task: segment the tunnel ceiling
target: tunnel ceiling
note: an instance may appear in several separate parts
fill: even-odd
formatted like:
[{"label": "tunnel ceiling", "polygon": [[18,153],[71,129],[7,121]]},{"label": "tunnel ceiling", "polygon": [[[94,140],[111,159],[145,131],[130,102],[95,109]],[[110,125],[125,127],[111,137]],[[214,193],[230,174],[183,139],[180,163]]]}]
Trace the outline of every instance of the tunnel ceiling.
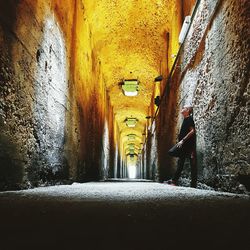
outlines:
[{"label": "tunnel ceiling", "polygon": [[[103,73],[103,77],[107,91],[121,135],[121,142],[129,144],[127,135],[132,133],[136,135],[135,145],[140,147],[143,139],[142,135],[147,121],[146,117],[149,113],[150,107],[155,86],[154,78],[161,74],[161,62],[166,59],[167,43],[166,34],[169,30],[169,24],[174,12],[175,4],[175,0],[126,0],[104,0],[92,1],[83,2],[92,37],[94,49],[96,49]],[[124,79],[138,79],[139,83],[139,92],[137,96],[133,97],[128,97],[123,94],[121,84]],[[135,117],[138,121],[135,128],[128,128],[124,122],[127,117]]]}]

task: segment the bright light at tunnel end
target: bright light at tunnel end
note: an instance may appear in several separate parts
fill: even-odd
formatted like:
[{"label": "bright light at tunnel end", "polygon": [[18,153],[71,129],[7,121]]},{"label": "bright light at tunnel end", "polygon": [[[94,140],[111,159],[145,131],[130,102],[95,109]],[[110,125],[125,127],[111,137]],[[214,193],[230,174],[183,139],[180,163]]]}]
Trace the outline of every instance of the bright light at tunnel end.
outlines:
[{"label": "bright light at tunnel end", "polygon": [[128,166],[128,175],[129,179],[135,179],[136,177],[136,165],[131,165],[133,164],[129,165]]}]

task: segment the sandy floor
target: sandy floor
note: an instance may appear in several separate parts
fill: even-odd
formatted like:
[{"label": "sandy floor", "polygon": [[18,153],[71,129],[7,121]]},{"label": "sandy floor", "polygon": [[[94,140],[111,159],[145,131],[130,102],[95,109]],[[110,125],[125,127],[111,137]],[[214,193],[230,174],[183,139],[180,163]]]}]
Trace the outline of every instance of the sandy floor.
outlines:
[{"label": "sandy floor", "polygon": [[92,183],[76,184],[37,188],[23,191],[11,192],[0,192],[0,222],[1,250],[18,249],[125,249],[146,249],[161,250],[174,248],[179,249],[188,248],[193,245],[198,249],[249,249],[250,243],[250,196],[181,187],[175,187],[164,184],[149,182],[94,182]]}]

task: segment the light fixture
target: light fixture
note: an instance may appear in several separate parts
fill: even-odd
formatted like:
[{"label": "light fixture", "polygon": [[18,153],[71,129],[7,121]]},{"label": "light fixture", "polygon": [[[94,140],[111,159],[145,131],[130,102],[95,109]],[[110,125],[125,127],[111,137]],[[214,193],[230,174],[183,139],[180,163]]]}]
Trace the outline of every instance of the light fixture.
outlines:
[{"label": "light fixture", "polygon": [[134,141],[136,137],[136,135],[134,134],[128,134],[130,135],[126,135],[128,136],[128,140],[130,141]]},{"label": "light fixture", "polygon": [[128,172],[128,175],[129,179],[135,179],[137,175],[136,166],[135,158],[134,155],[130,155],[130,159],[129,159],[127,168]]},{"label": "light fixture", "polygon": [[136,96],[138,93],[138,86],[139,84],[137,79],[133,79],[129,80],[124,80],[122,85],[122,89],[125,96]]},{"label": "light fixture", "polygon": [[134,153],[134,149],[129,149],[129,153],[130,155],[134,155],[135,151]]},{"label": "light fixture", "polygon": [[154,100],[154,104],[157,106],[161,105],[160,104],[160,96],[156,96]]},{"label": "light fixture", "polygon": [[159,82],[163,80],[163,76],[161,75],[157,77],[156,77],[154,81],[157,82]]},{"label": "light fixture", "polygon": [[179,43],[181,44],[183,43],[185,38],[191,22],[191,16],[186,16],[182,26],[181,31],[179,35]]},{"label": "light fixture", "polygon": [[127,126],[130,127],[135,127],[138,120],[135,118],[126,118],[126,120],[125,121]]}]

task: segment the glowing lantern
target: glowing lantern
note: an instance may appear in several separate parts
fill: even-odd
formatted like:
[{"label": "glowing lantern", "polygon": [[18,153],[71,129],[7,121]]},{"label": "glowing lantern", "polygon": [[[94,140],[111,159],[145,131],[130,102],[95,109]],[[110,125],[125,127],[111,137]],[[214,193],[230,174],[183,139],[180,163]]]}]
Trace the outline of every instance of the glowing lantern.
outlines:
[{"label": "glowing lantern", "polygon": [[124,95],[129,96],[136,96],[138,93],[138,85],[139,85],[137,80],[124,80],[122,87],[122,88]]},{"label": "glowing lantern", "polygon": [[137,119],[135,118],[127,118],[125,121],[127,126],[130,127],[135,127],[137,122]]}]

